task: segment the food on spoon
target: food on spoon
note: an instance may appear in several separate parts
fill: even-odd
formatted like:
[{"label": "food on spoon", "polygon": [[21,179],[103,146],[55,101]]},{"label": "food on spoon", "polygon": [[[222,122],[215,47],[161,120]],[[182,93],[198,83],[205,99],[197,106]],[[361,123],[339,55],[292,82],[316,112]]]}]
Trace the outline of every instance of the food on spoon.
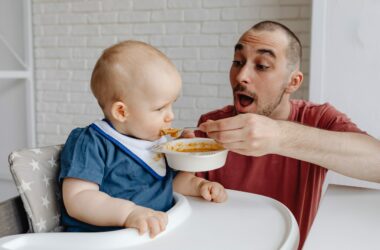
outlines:
[{"label": "food on spoon", "polygon": [[168,128],[164,129],[161,129],[160,134],[161,136],[166,135],[168,135],[174,138],[176,138],[180,136],[180,133],[181,129],[177,128]]}]

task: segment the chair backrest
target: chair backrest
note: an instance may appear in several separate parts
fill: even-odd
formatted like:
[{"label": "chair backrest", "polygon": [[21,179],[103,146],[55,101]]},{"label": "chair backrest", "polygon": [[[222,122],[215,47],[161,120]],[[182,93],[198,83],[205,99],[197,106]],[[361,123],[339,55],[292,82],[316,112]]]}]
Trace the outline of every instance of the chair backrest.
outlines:
[{"label": "chair backrest", "polygon": [[19,193],[28,218],[30,232],[43,232],[62,231],[59,225],[60,219],[60,213],[58,203],[61,198],[60,192],[57,183],[57,177],[59,170],[59,155],[63,145],[58,145],[29,149],[25,149],[13,152],[9,156],[9,163],[11,172]]}]

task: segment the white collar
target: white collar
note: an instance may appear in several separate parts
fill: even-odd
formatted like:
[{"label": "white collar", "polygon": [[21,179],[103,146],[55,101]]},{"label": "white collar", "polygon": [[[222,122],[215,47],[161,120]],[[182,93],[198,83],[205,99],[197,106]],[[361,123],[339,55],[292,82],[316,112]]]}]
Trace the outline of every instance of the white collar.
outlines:
[{"label": "white collar", "polygon": [[158,179],[162,179],[166,174],[166,162],[163,154],[154,152],[149,149],[158,144],[163,143],[167,141],[167,137],[162,137],[155,141],[149,141],[132,138],[128,136],[122,134],[115,130],[107,121],[102,120],[98,120],[90,125],[93,128],[106,138],[112,142],[124,152],[131,157],[140,165]]}]

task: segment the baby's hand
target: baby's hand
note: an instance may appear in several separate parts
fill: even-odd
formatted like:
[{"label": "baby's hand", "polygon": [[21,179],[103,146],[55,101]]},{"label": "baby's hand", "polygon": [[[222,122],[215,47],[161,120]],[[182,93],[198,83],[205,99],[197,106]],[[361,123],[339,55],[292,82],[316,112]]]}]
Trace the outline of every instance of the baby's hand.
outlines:
[{"label": "baby's hand", "polygon": [[144,207],[140,206],[136,206],[132,212],[128,216],[124,224],[125,227],[134,228],[138,229],[140,235],[144,234],[145,232],[149,231],[150,237],[153,238],[158,234],[165,230],[168,220],[167,214],[163,212],[157,211]]},{"label": "baby's hand", "polygon": [[213,182],[205,181],[200,184],[200,195],[205,199],[209,201],[217,202],[219,202],[217,203],[226,201],[227,197],[227,194],[223,186],[220,184],[216,182]]}]

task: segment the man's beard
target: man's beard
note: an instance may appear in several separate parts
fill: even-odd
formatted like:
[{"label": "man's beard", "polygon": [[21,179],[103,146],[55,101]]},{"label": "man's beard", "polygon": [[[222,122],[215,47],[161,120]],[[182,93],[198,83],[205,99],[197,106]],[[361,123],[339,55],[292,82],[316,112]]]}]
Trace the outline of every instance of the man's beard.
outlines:
[{"label": "man's beard", "polygon": [[[233,88],[233,93],[238,92],[236,91],[241,91],[248,94],[248,95],[252,97],[257,106],[257,110],[256,113],[260,115],[263,115],[269,117],[273,112],[280,104],[285,93],[286,88],[284,87],[280,94],[276,97],[275,101],[269,104],[265,105],[261,108],[259,105],[259,99],[258,95],[254,92],[249,91],[245,85],[239,84]],[[235,98],[237,98],[235,94],[234,93]],[[238,111],[237,111],[239,113],[243,113]]]}]

